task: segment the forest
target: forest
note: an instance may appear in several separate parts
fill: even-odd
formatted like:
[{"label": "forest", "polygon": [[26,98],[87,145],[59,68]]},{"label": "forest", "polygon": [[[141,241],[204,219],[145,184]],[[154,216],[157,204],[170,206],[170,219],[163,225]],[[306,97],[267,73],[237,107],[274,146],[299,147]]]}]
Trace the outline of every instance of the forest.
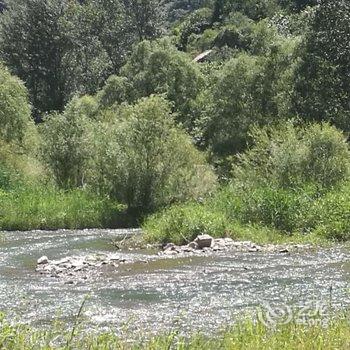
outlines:
[{"label": "forest", "polygon": [[350,153],[348,139],[350,123],[350,3],[346,0],[120,0],[116,1],[102,0],[9,0],[0,2],[0,230],[11,230],[143,226],[147,241],[186,243],[201,233],[265,241],[295,238],[311,241],[321,239],[350,240]]}]

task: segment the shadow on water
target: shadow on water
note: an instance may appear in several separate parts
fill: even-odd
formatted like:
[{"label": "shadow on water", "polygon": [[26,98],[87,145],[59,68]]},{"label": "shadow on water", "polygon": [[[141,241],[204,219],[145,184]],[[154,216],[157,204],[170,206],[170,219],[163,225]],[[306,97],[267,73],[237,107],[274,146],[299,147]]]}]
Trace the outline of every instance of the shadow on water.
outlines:
[{"label": "shadow on water", "polygon": [[86,231],[14,232],[0,234],[0,309],[10,316],[35,325],[43,325],[59,316],[63,320],[71,320],[86,296],[90,296],[84,312],[91,327],[109,327],[118,329],[126,323],[135,330],[164,330],[177,325],[187,329],[208,331],[234,321],[238,316],[267,302],[272,305],[301,305],[316,301],[325,302],[329,299],[329,290],[332,286],[334,306],[338,308],[349,307],[350,252],[344,247],[340,246],[290,254],[266,253],[238,253],[226,252],[206,257],[162,258],[149,251],[116,252],[135,263],[105,268],[85,281],[67,285],[60,279],[42,275],[35,272],[36,260],[45,254],[52,259],[90,254],[102,254],[115,251],[112,241],[128,234],[134,234],[140,231],[114,230],[84,230]]}]

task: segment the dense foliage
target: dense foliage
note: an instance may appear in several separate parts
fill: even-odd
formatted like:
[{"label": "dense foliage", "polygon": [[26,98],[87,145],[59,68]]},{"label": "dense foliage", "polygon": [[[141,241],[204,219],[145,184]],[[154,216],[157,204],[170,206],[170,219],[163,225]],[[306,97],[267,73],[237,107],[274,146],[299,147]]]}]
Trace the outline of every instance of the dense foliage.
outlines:
[{"label": "dense foliage", "polygon": [[[326,124],[303,127],[284,124],[278,127],[258,129],[253,132],[252,137],[254,144],[250,149],[238,156],[233,168],[232,180],[213,196],[200,203],[191,203],[170,208],[147,219],[144,225],[148,240],[165,242],[170,240],[180,243],[187,243],[201,231],[216,236],[231,236],[235,238],[245,238],[249,229],[256,240],[266,240],[255,233],[254,226],[267,227],[271,232],[277,231],[289,235],[296,234],[303,235],[311,233],[314,237],[349,240],[349,227],[348,204],[350,183],[349,179],[350,163],[350,151],[343,135],[333,127]],[[278,235],[273,238],[278,240]]]},{"label": "dense foliage", "polygon": [[11,191],[45,186],[65,195],[80,193],[108,204],[102,211],[115,206],[115,201],[126,206],[128,214],[138,220],[146,214],[165,209],[165,214],[157,214],[147,222],[150,234],[162,240],[186,240],[203,230],[215,235],[242,233],[245,226],[264,227],[289,234],[313,232],[323,236],[348,239],[349,220],[346,214],[349,183],[349,150],[346,138],[350,123],[349,2],[344,0],[141,0],[71,0],[67,1],[9,0],[1,3],[0,26],[0,96],[0,185],[3,203]]},{"label": "dense foliage", "polygon": [[32,123],[31,116],[31,112],[26,89],[24,85],[20,80],[13,76],[11,76],[7,69],[0,65],[0,123],[1,127],[0,132],[0,139],[6,142],[14,142],[21,145],[24,141],[29,128]]}]

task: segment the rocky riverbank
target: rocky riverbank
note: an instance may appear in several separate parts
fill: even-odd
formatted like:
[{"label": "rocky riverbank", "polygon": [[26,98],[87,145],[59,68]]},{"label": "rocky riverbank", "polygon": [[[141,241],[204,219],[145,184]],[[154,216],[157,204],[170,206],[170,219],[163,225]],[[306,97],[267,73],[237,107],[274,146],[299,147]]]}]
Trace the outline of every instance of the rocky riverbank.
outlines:
[{"label": "rocky riverbank", "polygon": [[222,251],[243,252],[265,252],[282,253],[286,254],[298,251],[312,248],[312,245],[306,244],[270,244],[260,245],[250,241],[235,241],[230,238],[214,238],[205,234],[204,235],[200,235],[193,241],[186,245],[179,246],[172,243],[165,245],[159,254],[166,256],[189,255],[193,254],[195,255],[210,254]]},{"label": "rocky riverbank", "polygon": [[208,235],[204,234],[198,236],[194,241],[187,244],[179,246],[172,243],[167,244],[161,249],[152,254],[148,255],[148,259],[142,261],[130,258],[125,258],[125,254],[118,252],[114,253],[80,256],[72,256],[57,260],[51,260],[48,256],[43,256],[37,260],[36,272],[54,278],[61,278],[67,284],[74,284],[97,276],[102,273],[104,268],[119,269],[126,264],[145,263],[154,260],[195,256],[208,256],[222,252],[229,253],[241,252],[246,253],[269,253],[288,254],[303,250],[310,249],[312,245],[305,245],[297,244],[289,245],[285,244],[281,245],[271,245],[273,244],[259,245],[249,241],[235,241],[230,238],[214,238]]},{"label": "rocky riverbank", "polygon": [[36,271],[43,275],[47,275],[54,278],[64,278],[67,284],[72,284],[82,280],[86,280],[90,277],[99,273],[99,270],[103,267],[109,266],[115,268],[119,268],[119,265],[129,263],[126,259],[117,254],[100,254],[98,255],[76,256],[68,257],[58,260],[50,260],[48,257],[44,256],[38,259],[37,264]]}]

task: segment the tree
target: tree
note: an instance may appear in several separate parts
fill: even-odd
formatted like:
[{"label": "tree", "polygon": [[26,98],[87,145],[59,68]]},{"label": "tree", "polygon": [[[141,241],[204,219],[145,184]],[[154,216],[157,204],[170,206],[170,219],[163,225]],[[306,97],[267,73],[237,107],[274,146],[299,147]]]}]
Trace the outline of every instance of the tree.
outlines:
[{"label": "tree", "polygon": [[191,12],[196,10],[202,7],[211,5],[212,0],[164,0],[162,1],[165,14],[169,25],[170,25],[179,20],[183,18]]},{"label": "tree", "polygon": [[62,110],[65,100],[64,94],[65,82],[62,67],[62,60],[65,50],[65,44],[62,36],[60,30],[59,22],[63,14],[66,5],[66,1],[56,0],[50,0],[46,1],[36,0],[10,0],[8,4],[7,10],[2,14],[0,24],[1,35],[0,38],[0,54],[2,59],[7,65],[13,73],[20,77],[26,83],[34,109],[35,114],[38,118],[43,112],[53,110]]},{"label": "tree", "polygon": [[224,13],[225,8],[226,0],[215,0],[212,17],[212,24],[214,24],[216,22],[221,22],[223,18],[222,17]]},{"label": "tree", "polygon": [[291,81],[289,77],[289,70],[293,54],[282,45],[270,48],[271,52],[266,57],[252,56],[241,54],[227,62],[218,72],[214,84],[209,90],[202,106],[201,115],[198,119],[198,123],[202,125],[204,144],[209,147],[213,155],[213,160],[221,160],[245,149],[249,140],[248,132],[252,125],[266,125],[288,117],[289,109],[288,98],[291,88]]},{"label": "tree", "polygon": [[259,20],[264,18],[273,16],[280,8],[279,7],[278,0],[238,0],[232,1],[228,0],[224,0],[224,15],[228,15],[229,13],[240,12],[250,18],[254,20]]},{"label": "tree", "polygon": [[23,145],[28,128],[32,127],[31,118],[31,110],[28,99],[28,93],[23,83],[17,78],[11,75],[7,69],[0,64],[0,140],[4,141],[8,143],[12,142],[18,145]]},{"label": "tree", "polygon": [[84,97],[82,98],[74,98],[66,107],[62,114],[55,113],[48,116],[44,121],[40,127],[43,139],[42,150],[42,155],[43,159],[51,171],[58,185],[63,188],[72,188],[84,185],[89,160],[92,152],[90,135],[92,126],[91,122],[93,115],[97,108],[92,97]]},{"label": "tree", "polygon": [[350,28],[349,24],[350,18],[350,3],[345,0],[323,0],[317,8],[310,29],[305,38],[302,48],[302,59],[295,76],[294,110],[306,120],[329,121],[346,131],[350,131],[350,56]]},{"label": "tree", "polygon": [[127,205],[131,213],[137,214],[149,212],[174,202],[197,198],[203,195],[215,187],[215,178],[209,166],[205,164],[205,160],[203,156],[192,144],[189,136],[176,126],[169,103],[164,98],[157,96],[151,96],[140,100],[134,105],[122,105],[114,113],[114,117],[109,121],[100,123],[95,130],[94,141],[94,167],[92,167],[88,179],[92,188],[98,189],[120,202]]},{"label": "tree", "polygon": [[76,94],[95,93],[110,75],[117,73],[124,64],[134,44],[145,38],[155,38],[160,32],[161,12],[158,0],[87,0],[83,2],[75,0],[49,0],[45,1],[37,0],[10,0],[8,8],[0,18],[0,56],[13,72],[25,81],[30,93],[31,101],[34,107],[35,116],[40,119],[43,114],[54,110],[62,111],[66,103]]},{"label": "tree", "polygon": [[140,41],[154,38],[158,36],[160,32],[160,26],[164,20],[164,16],[161,5],[162,1],[158,0],[123,0],[126,12],[128,14],[132,24],[137,34]]},{"label": "tree", "polygon": [[4,1],[2,0],[0,0],[0,12],[3,12],[6,7],[6,5]]},{"label": "tree", "polygon": [[195,99],[204,83],[204,79],[198,65],[192,61],[186,54],[179,51],[166,40],[161,40],[157,41],[144,41],[136,46],[126,64],[121,71],[122,78],[116,78],[110,79],[100,94],[108,99],[108,105],[113,104],[113,95],[116,102],[121,102],[121,96],[125,96],[129,102],[135,101],[140,98],[149,96],[152,94],[164,94],[168,100],[172,102],[174,111],[178,112],[178,116],[177,120],[181,122],[189,129],[192,127],[189,115],[191,104]]},{"label": "tree", "polygon": [[279,3],[283,6],[289,9],[291,9],[295,11],[301,11],[307,7],[308,6],[313,6],[317,5],[317,0],[279,0]]},{"label": "tree", "polygon": [[[65,78],[66,95],[70,97],[77,93],[84,94],[84,93],[93,94],[96,90],[102,86],[107,77],[118,69],[123,61],[124,51],[118,53],[111,58],[109,53],[101,40],[107,21],[98,5],[91,1],[85,2],[83,6],[76,2],[71,1],[61,21],[61,30],[65,37],[67,47],[63,59],[63,63],[65,74]],[[115,28],[121,24],[120,12],[115,9],[114,16],[114,27],[109,29],[114,31],[117,37],[123,38],[122,41],[128,37]],[[124,42],[125,45],[130,45],[130,42]]]}]

